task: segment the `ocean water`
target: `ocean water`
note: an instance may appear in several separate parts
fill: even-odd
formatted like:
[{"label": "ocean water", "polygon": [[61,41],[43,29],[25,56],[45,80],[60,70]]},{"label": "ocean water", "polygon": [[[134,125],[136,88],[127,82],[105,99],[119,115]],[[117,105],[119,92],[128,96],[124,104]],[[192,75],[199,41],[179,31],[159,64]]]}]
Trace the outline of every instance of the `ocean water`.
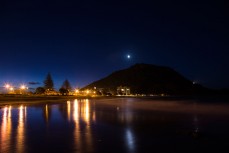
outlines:
[{"label": "ocean water", "polygon": [[209,103],[203,100],[170,100],[143,98],[109,98],[105,99],[79,99],[68,101],[48,103],[13,105],[0,106],[0,153],[42,153],[46,152],[61,153],[85,153],[89,152],[106,153],[112,152],[119,153],[130,153],[177,152],[187,153],[192,152],[229,152],[229,104],[225,103],[217,103],[217,101]]}]

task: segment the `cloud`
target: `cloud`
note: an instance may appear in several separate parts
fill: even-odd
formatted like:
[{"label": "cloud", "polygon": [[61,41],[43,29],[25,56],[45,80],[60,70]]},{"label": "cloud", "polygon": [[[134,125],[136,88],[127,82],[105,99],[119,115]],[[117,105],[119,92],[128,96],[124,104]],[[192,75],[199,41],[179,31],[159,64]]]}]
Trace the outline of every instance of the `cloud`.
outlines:
[{"label": "cloud", "polygon": [[37,82],[28,82],[28,84],[33,85],[37,85],[41,83]]}]

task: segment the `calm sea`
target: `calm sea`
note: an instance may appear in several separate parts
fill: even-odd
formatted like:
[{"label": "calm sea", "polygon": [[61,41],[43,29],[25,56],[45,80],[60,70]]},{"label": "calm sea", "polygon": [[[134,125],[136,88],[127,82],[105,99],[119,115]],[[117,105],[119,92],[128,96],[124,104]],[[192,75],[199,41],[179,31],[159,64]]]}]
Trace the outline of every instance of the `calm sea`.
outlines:
[{"label": "calm sea", "polygon": [[229,105],[226,103],[202,103],[198,100],[168,100],[144,98],[117,98],[113,99],[83,99],[51,103],[12,105],[1,106],[0,111],[0,153],[43,153],[47,152],[52,153],[88,153],[86,152],[108,153],[112,152],[117,153],[130,153],[177,152],[187,153],[208,152],[213,152],[217,153],[229,151]]}]

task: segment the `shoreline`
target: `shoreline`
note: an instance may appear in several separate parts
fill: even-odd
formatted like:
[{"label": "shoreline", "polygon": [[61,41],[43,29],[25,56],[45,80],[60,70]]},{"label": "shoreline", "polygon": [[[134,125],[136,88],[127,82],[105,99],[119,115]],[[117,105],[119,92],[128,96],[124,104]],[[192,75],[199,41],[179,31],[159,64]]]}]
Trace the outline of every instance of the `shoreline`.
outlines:
[{"label": "shoreline", "polygon": [[139,97],[131,96],[127,96],[129,97],[123,96],[119,96],[121,97],[115,96],[84,96],[76,95],[78,96],[72,95],[67,96],[53,95],[20,95],[0,94],[0,106],[7,105],[13,105],[28,104],[45,103],[57,103],[65,101],[68,101],[76,99],[106,99],[123,98],[137,98]]},{"label": "shoreline", "polygon": [[[217,104],[221,103],[221,101],[218,96],[192,96],[92,96],[70,95],[66,96],[54,95],[16,95],[4,94],[0,94],[0,106],[5,105],[14,105],[27,104],[46,103],[57,103],[65,101],[68,101],[76,99],[109,99],[128,98],[135,98],[149,100],[154,100],[173,101],[192,100],[194,100],[198,102],[199,103],[204,103],[206,102],[203,102],[207,100],[207,103],[219,103]],[[223,102],[222,103],[229,103],[229,97],[227,96],[223,98]],[[216,99],[218,99],[217,102],[216,101]],[[224,98],[225,98],[227,99],[225,100]],[[203,100],[204,98],[204,101],[201,101]]]},{"label": "shoreline", "polygon": [[0,96],[0,106],[7,105],[13,105],[28,104],[47,103],[57,103],[65,101],[68,101],[76,99],[109,99],[128,98],[142,98],[149,99],[147,98],[154,99],[162,98],[164,99],[166,97],[155,97],[131,96],[84,96],[76,95],[78,96],[72,95],[67,96],[55,95],[17,95],[3,94],[1,95]]},{"label": "shoreline", "polygon": [[14,105],[21,104],[31,104],[47,102],[58,102],[71,100],[75,99],[78,99],[91,98],[87,96],[56,96],[38,95],[0,95],[0,106],[3,105],[9,105],[16,104]]}]

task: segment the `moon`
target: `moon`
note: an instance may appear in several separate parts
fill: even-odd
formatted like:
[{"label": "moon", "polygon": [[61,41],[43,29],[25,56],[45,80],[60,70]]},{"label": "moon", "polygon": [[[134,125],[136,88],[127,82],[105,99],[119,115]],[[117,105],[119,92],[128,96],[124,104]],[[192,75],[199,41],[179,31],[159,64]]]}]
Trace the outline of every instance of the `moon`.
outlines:
[{"label": "moon", "polygon": [[128,53],[127,58],[128,59],[132,58],[131,57]]}]

